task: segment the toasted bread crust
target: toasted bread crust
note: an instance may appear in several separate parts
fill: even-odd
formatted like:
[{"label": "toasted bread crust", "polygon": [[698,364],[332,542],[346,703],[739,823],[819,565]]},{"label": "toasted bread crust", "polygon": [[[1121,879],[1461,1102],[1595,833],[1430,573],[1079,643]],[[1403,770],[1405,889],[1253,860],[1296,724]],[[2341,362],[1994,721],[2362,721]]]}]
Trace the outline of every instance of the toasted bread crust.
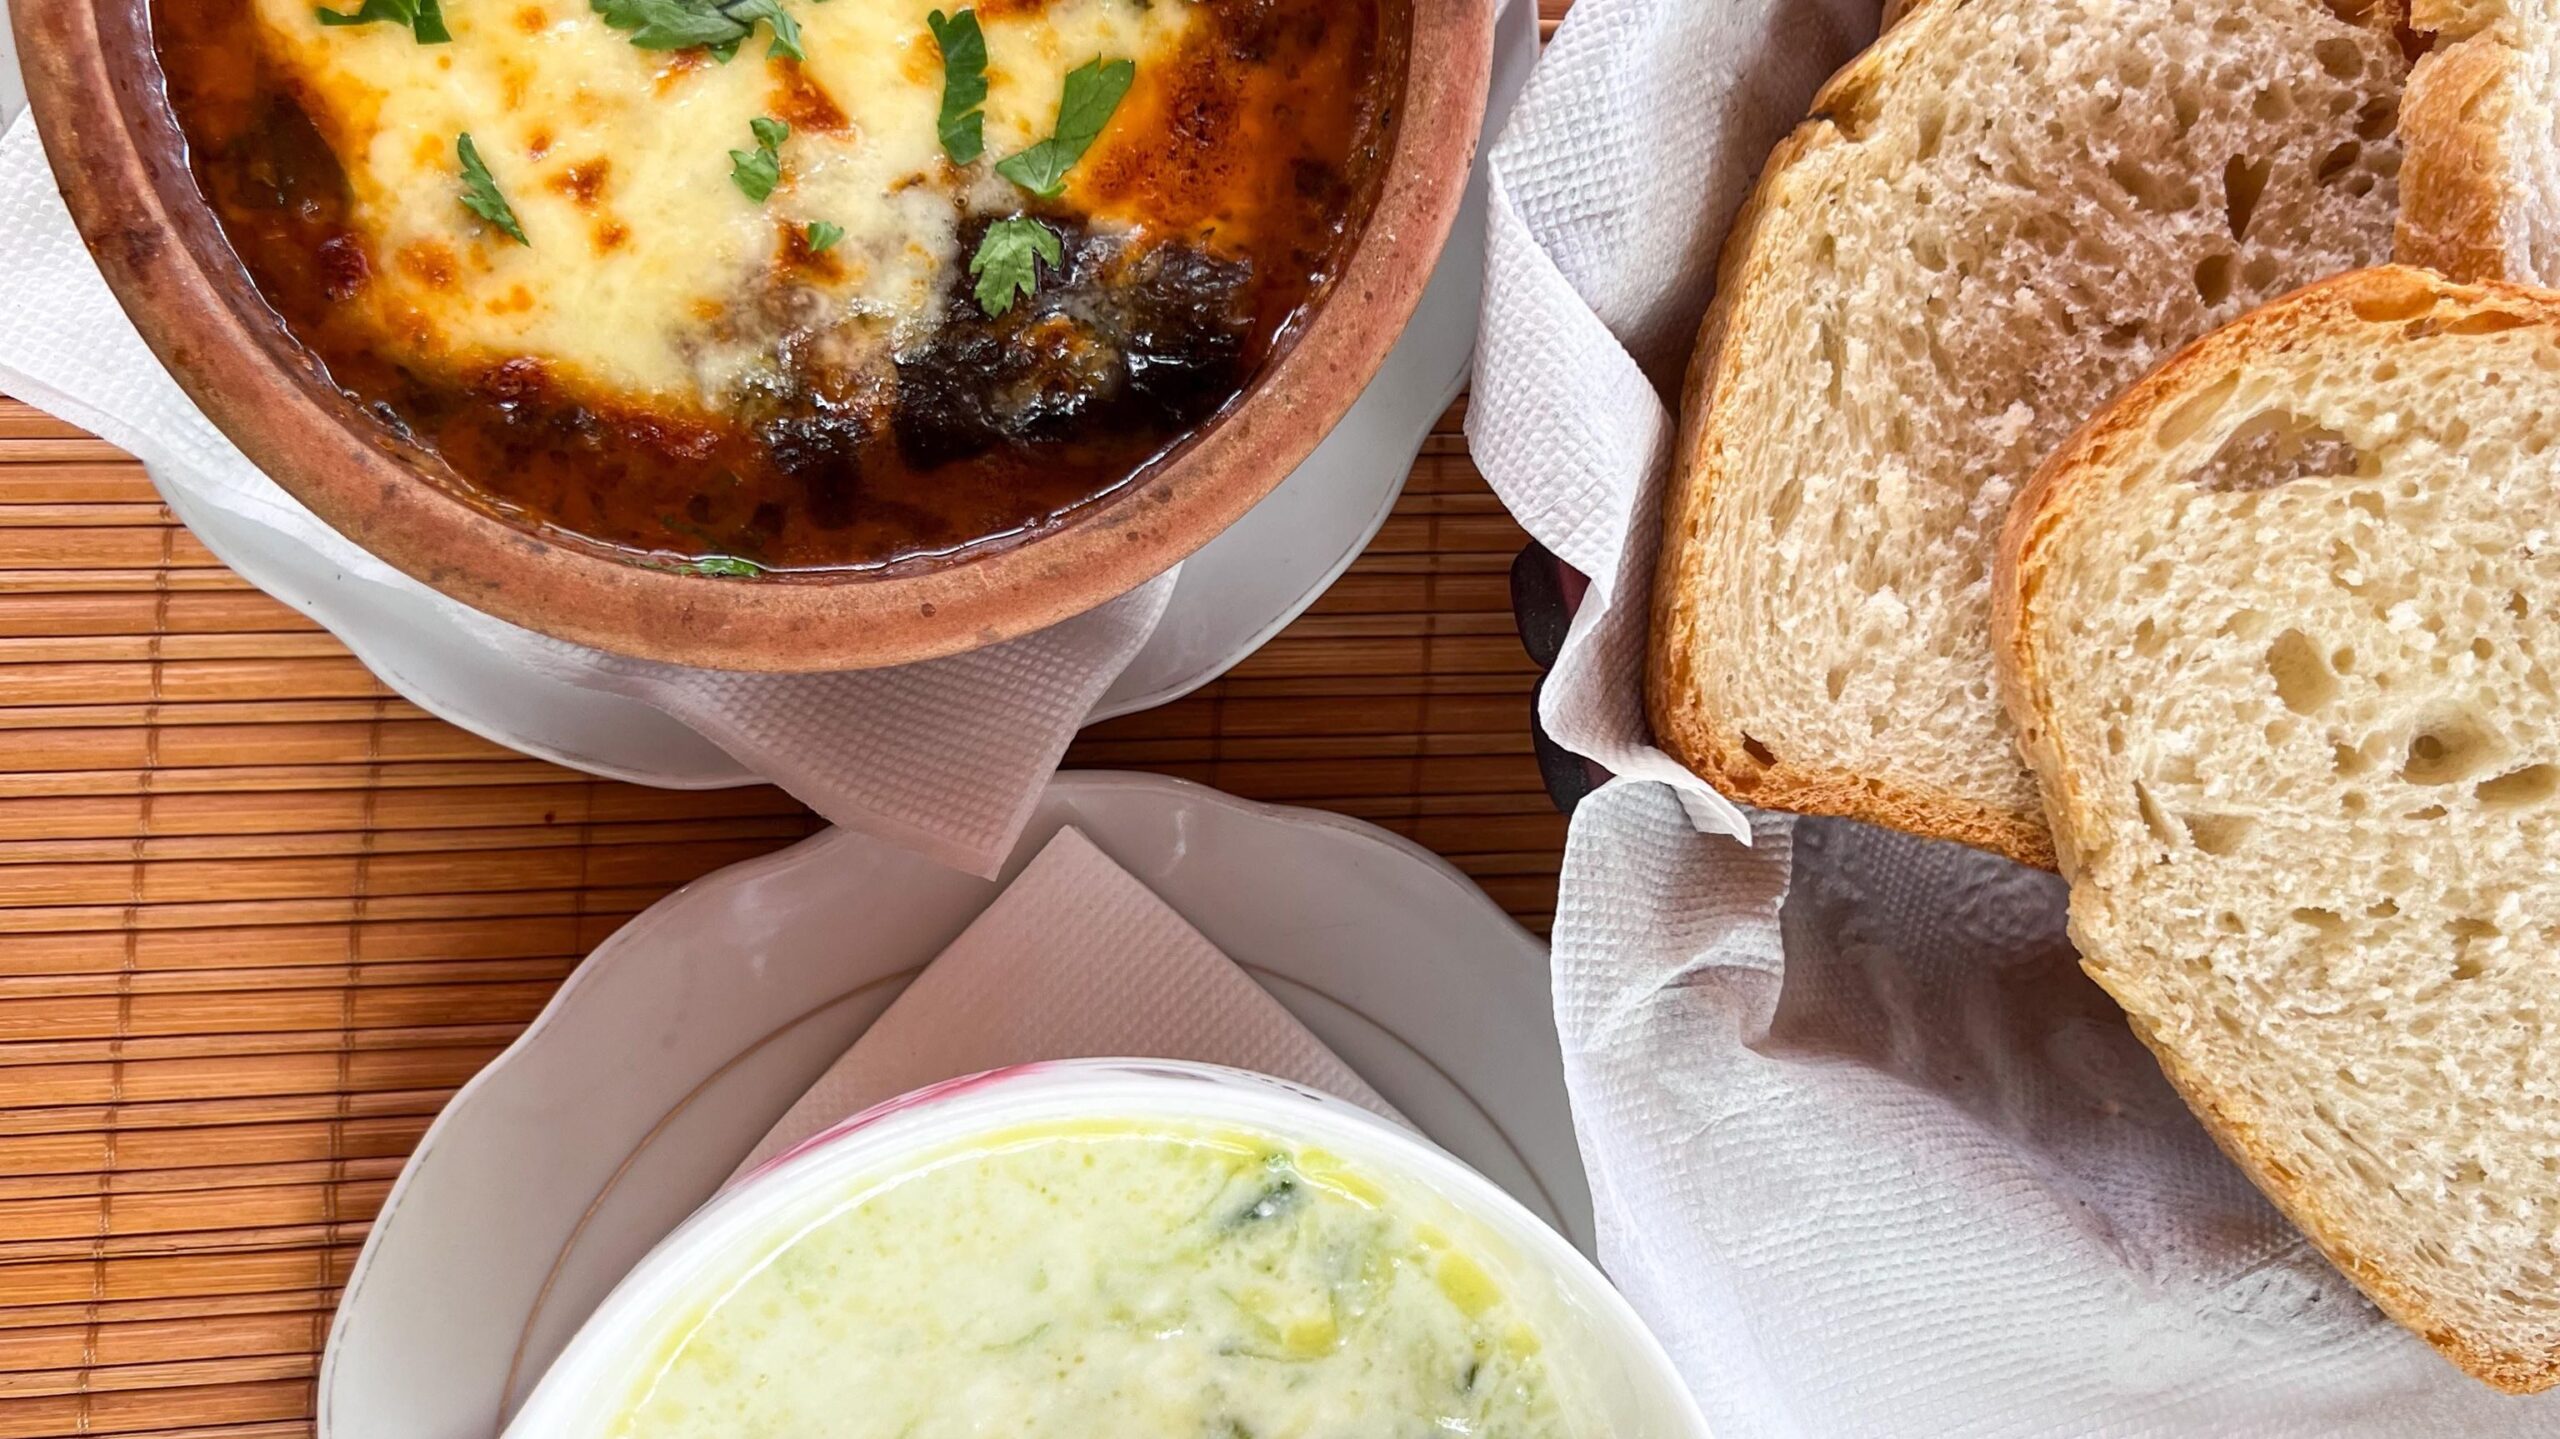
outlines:
[{"label": "toasted bread crust", "polygon": [[[2389,1317],[2414,1332],[2461,1369],[2502,1392],[2521,1395],[2541,1392],[2560,1380],[2560,1356],[2500,1350],[2472,1342],[2445,1325],[2418,1292],[2348,1248],[2337,1238],[2341,1225],[2320,1203],[2318,1195],[2270,1158],[2270,1147],[2258,1139],[2250,1126],[2222,1104],[2219,1091],[2184,1066],[2144,1022],[2128,1014],[2130,1025],[2216,1144],[2326,1258]],[[2093,968],[2091,974],[2105,988],[2106,978]]]},{"label": "toasted bread crust", "polygon": [[[1815,97],[1812,115],[1776,148],[1727,238],[1720,262],[1718,288],[1691,361],[1655,577],[1646,683],[1649,715],[1660,747],[1731,797],[1765,808],[1859,819],[1931,838],[1962,842],[2041,869],[2058,866],[2056,846],[2042,813],[1993,805],[1898,779],[1753,754],[1753,740],[1710,703],[1693,669],[1698,608],[1687,600],[1711,581],[1706,521],[1728,488],[1720,466],[1715,396],[1729,378],[1754,362],[1750,332],[1736,320],[1762,303],[1782,303],[1790,277],[1765,256],[1761,242],[1787,210],[1791,186],[1808,160],[1852,139],[1871,122],[1878,86],[1939,40],[1967,0],[1910,0],[1887,9],[1888,27],[1876,42],[1828,80]],[[2346,19],[2386,33],[2398,33],[2409,15],[2406,0],[2341,0],[2330,7]]]},{"label": "toasted bread crust", "polygon": [[2405,91],[2402,109],[2401,211],[2395,234],[2395,259],[2433,269],[2461,281],[2525,280],[2508,219],[2516,203],[2504,138],[2510,104],[2511,59],[2506,41],[2494,32],[2457,40],[2418,61]]},{"label": "toasted bread crust", "polygon": [[1704,516],[1717,499],[1716,472],[1706,458],[1714,395],[1731,368],[1747,359],[1726,341],[1736,308],[1759,289],[1785,279],[1757,256],[1757,238],[1783,207],[1788,184],[1804,159],[1843,142],[1861,123],[1873,90],[1913,50],[1931,43],[1935,30],[1966,0],[1910,0],[1891,11],[1888,33],[1829,79],[1815,97],[1813,114],[1777,146],[1727,238],[1720,262],[1717,292],[1692,356],[1653,594],[1653,627],[1646,690],[1658,744],[1726,794],[1761,807],[1858,819],[1984,848],[2029,865],[2052,868],[2054,860],[2041,817],[1984,806],[1926,787],[1787,761],[1764,763],[1745,747],[1751,742],[1707,708],[1692,668],[1694,612],[1681,598],[1705,582]]},{"label": "toasted bread crust", "polygon": [[[2190,345],[2093,417],[2041,467],[2009,512],[1995,563],[1993,637],[2003,697],[2042,786],[2065,875],[2074,872],[2081,839],[2095,830],[2097,814],[2053,736],[2036,601],[2058,536],[2075,522],[2077,505],[2116,478],[2120,458],[2144,445],[2157,423],[2186,398],[2251,359],[2446,310],[2469,315],[2491,306],[2560,330],[2560,294],[2500,283],[2464,285],[2406,266],[2385,266],[2323,281],[2259,309]],[[2344,1244],[2342,1222],[2325,1208],[2320,1196],[2277,1162],[2232,1097],[2186,1067],[2138,1016],[2106,964],[2084,958],[2083,968],[2127,1008],[2135,1031],[2220,1147],[2329,1260],[2381,1308],[2474,1376],[2506,1393],[2535,1393],[2560,1382],[2560,1354],[2502,1349],[2455,1332],[2420,1293]],[[2074,929],[2084,957],[2098,949]]]}]

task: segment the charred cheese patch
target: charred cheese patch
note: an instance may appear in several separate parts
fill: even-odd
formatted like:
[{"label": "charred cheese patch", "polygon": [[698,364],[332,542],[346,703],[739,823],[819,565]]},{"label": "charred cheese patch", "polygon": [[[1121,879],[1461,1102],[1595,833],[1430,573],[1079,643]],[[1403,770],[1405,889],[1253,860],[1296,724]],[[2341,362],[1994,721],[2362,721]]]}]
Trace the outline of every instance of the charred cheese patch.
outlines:
[{"label": "charred cheese patch", "polygon": [[[798,0],[806,62],[771,59],[762,25],[727,64],[699,51],[642,51],[579,0],[446,0],[452,43],[420,46],[403,26],[319,27],[308,0],[253,0],[263,44],[347,174],[350,222],[370,254],[370,280],[353,299],[407,361],[466,375],[520,356],[539,360],[556,379],[670,410],[718,411],[789,364],[794,343],[891,351],[934,323],[936,298],[959,254],[965,209],[1014,203],[982,165],[965,172],[946,163],[936,133],[943,70],[919,0]],[[986,132],[989,155],[1011,154],[1049,133],[1068,70],[1097,57],[1132,57],[1143,75],[1177,51],[1198,13],[1190,1],[1060,0],[981,11],[990,56]],[[456,138],[468,132],[531,242],[521,246],[461,208]],[[730,149],[753,150],[750,121],[764,115],[788,122],[780,185],[760,204],[732,184]],[[843,239],[816,257],[799,237],[818,220],[842,228]]]},{"label": "charred cheese patch", "polygon": [[[1330,279],[1365,221],[1402,77],[1379,0],[976,0],[987,53],[983,155],[956,166],[940,144],[945,63],[927,19],[937,0],[784,0],[806,60],[776,59],[764,17],[725,63],[708,50],[643,50],[585,0],[441,0],[449,42],[424,44],[403,24],[322,25],[307,0],[152,0],[152,30],[193,175],[259,293],[333,386],[433,469],[526,528],[660,566],[714,559],[713,575],[934,563],[1055,524],[1160,462],[1243,391]],[[1052,137],[1074,72],[1106,59],[1131,85],[1098,115],[1089,89],[1061,189],[1009,179],[1003,162]],[[766,119],[789,126],[771,162],[757,152]]]}]

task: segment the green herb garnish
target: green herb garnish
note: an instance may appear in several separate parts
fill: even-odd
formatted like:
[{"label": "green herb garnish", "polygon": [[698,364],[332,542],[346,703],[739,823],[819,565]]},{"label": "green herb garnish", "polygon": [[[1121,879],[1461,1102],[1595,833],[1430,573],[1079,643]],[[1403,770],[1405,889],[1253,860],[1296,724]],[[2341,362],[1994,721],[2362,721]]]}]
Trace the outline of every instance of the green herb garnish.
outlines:
[{"label": "green herb garnish", "polygon": [[1063,265],[1063,249],[1059,237],[1039,220],[1019,215],[990,224],[969,265],[970,273],[978,278],[974,294],[983,312],[995,318],[1008,312],[1018,297],[1027,297],[1037,290],[1039,263],[1044,260],[1054,269]]},{"label": "green herb garnish", "polygon": [[591,0],[591,9],[611,27],[630,32],[629,39],[635,47],[646,50],[676,50],[743,40],[747,27],[725,14],[713,0]]},{"label": "green herb garnish", "polygon": [[613,28],[629,32],[630,43],[643,50],[680,50],[701,47],[723,62],[733,57],[758,20],[766,21],[775,36],[769,53],[797,60],[805,58],[798,25],[777,0],[590,0],[591,9]]},{"label": "green herb garnish", "polygon": [[530,245],[518,219],[484,163],[468,132],[459,135],[456,146],[464,185],[459,201],[463,206],[522,245]]},{"label": "green herb garnish", "polygon": [[1103,131],[1134,78],[1134,62],[1126,59],[1108,60],[1094,59],[1066,75],[1056,127],[1050,137],[996,164],[997,173],[1042,197],[1054,197],[1063,191],[1065,175]]},{"label": "green herb garnish", "polygon": [[987,51],[983,34],[973,9],[962,9],[947,17],[939,10],[929,13],[928,24],[943,59],[943,89],[938,125],[941,144],[954,163],[967,166],[983,155],[983,103],[989,90],[986,77]]},{"label": "green herb garnish", "polygon": [[1294,1174],[1283,1171],[1265,1185],[1249,1202],[1226,1221],[1229,1228],[1241,1228],[1288,1215],[1303,1205],[1306,1197]]},{"label": "green herb garnish", "polygon": [[813,221],[806,226],[804,234],[807,247],[812,255],[822,254],[835,246],[843,239],[845,232],[841,226],[827,221]]},{"label": "green herb garnish", "polygon": [[774,36],[767,54],[783,56],[795,61],[805,60],[799,25],[778,0],[733,0],[722,12],[743,24],[751,25],[755,20],[762,19],[768,24]]},{"label": "green herb garnish", "polygon": [[760,203],[766,201],[781,180],[779,147],[791,132],[786,124],[768,117],[759,117],[750,121],[750,127],[759,145],[754,151],[730,150],[729,155],[733,163],[732,180],[752,200]]},{"label": "green herb garnish", "polygon": [[363,0],[360,8],[352,12],[339,12],[323,6],[314,8],[316,19],[324,26],[360,26],[383,21],[409,28],[418,44],[441,44],[450,42],[451,36],[441,13],[439,0]]},{"label": "green herb garnish", "polygon": [[695,574],[708,577],[756,578],[766,573],[766,568],[752,561],[733,556],[720,555],[701,558],[681,567]]}]

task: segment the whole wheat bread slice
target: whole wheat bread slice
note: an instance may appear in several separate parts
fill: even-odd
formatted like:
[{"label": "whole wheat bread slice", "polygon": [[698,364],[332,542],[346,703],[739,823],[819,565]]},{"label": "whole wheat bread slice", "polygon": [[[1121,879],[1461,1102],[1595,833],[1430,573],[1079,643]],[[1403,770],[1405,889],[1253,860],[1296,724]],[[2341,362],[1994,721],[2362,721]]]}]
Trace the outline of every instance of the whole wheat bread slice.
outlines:
[{"label": "whole wheat bread slice", "polygon": [[2405,64],[2388,11],[2342,17],[2323,0],[1921,0],[1818,96],[1815,115],[1780,146],[1728,244],[1720,294],[1694,363],[1658,575],[1649,695],[1659,740],[1727,793],[1763,806],[1858,816],[2050,863],[2036,798],[1994,694],[1987,631],[1992,544],[2010,499],[2050,448],[2116,391],[2196,335],[2299,283],[2387,258],[2396,199],[2396,112]]},{"label": "whole wheat bread slice", "polygon": [[2009,519],[1996,581],[2003,690],[2044,788],[2082,957],[2224,1148],[2331,1259],[2384,1309],[2491,1385],[2530,1392],[2560,1379],[2560,295],[2510,286],[2465,287],[2415,269],[2383,268],[2323,283],[2222,329],[2128,392],[2050,460]]},{"label": "whole wheat bread slice", "polygon": [[2401,261],[2437,269],[2457,279],[2560,283],[2560,0],[2413,0],[2411,23],[2434,34],[2434,48],[2414,68],[2405,95],[2403,197],[2396,252]]}]

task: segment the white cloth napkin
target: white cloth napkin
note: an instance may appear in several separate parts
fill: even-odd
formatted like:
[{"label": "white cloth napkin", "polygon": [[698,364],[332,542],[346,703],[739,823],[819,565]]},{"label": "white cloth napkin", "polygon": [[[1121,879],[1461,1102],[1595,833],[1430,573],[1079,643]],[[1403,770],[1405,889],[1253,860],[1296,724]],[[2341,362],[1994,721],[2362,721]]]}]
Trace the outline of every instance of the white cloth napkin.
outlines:
[{"label": "white cloth napkin", "polygon": [[1026,822],[1041,788],[1090,710],[1151,634],[1173,588],[1171,571],[1121,599],[1040,633],[974,653],[887,670],[787,675],[709,671],[624,659],[528,632],[426,590],[339,536],[250,464],[190,402],[137,335],[92,262],[54,185],[30,116],[20,115],[0,146],[0,389],[104,437],[147,462],[158,485],[183,488],[191,499],[300,538],[349,575],[429,595],[456,630],[456,642],[496,649],[562,681],[621,694],[662,710],[835,823],[876,836],[968,873],[993,875]]},{"label": "white cloth napkin", "polygon": [[2296,1235],[2215,1150],[2101,992],[2079,974],[2062,930],[2060,882],[1976,853],[1854,824],[1751,814],[1717,796],[1648,744],[1638,667],[1676,390],[1728,219],[1821,78],[1874,32],[1877,0],[1576,0],[1493,154],[1488,287],[1470,431],[1478,461],[1530,532],[1594,581],[1541,703],[1551,734],[1623,776],[1584,801],[1573,820],[1554,936],[1558,1022],[1607,1265],[1676,1356],[1719,1436],[2422,1436],[2560,1433],[2560,1399],[2495,1396],[2379,1315]]},{"label": "white cloth napkin", "polygon": [[1089,1057],[1140,1057],[1222,1064],[1289,1079],[1403,1122],[1381,1096],[1201,933],[1071,826],[1061,830],[1000,896],[943,952],[774,1126],[734,1173],[732,1180],[838,1122],[887,1099],[944,1080],[1018,1063]]}]

